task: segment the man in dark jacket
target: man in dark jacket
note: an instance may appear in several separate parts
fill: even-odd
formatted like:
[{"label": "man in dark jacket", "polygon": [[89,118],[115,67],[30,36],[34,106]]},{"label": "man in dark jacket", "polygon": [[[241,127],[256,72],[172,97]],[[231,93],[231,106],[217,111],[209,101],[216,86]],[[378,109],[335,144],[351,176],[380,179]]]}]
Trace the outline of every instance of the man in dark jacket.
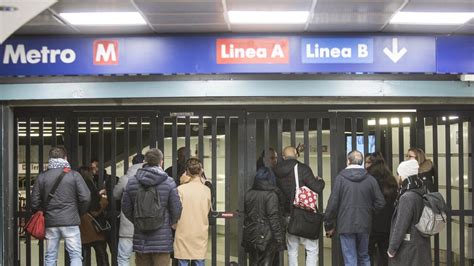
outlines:
[{"label": "man in dark jacket", "polygon": [[354,150],[347,155],[347,167],[336,176],[335,181],[328,203],[325,216],[325,224],[327,235],[332,237],[337,227],[337,231],[340,235],[341,247],[344,258],[345,265],[370,265],[370,260],[368,252],[369,235],[371,231],[371,225],[373,212],[381,210],[385,205],[385,201],[376,179],[369,174],[362,165],[364,161],[362,153],[356,150]]},{"label": "man in dark jacket", "polygon": [[257,172],[253,186],[245,195],[245,212],[243,246],[250,256],[250,265],[264,265],[268,266],[273,264],[278,251],[285,249],[284,236],[284,231],[281,222],[280,206],[278,196],[277,187],[271,181],[273,175],[268,167],[262,166]]},{"label": "man in dark jacket", "polygon": [[[78,266],[82,265],[82,250],[79,225],[80,225],[80,216],[87,212],[90,202],[90,192],[83,178],[78,172],[71,170],[67,158],[66,150],[61,147],[53,147],[49,152],[48,170],[38,176],[33,188],[31,199],[33,211],[43,210],[45,214],[46,232],[46,244],[45,265],[56,265],[58,251],[61,237],[63,239],[70,258],[70,266]],[[47,207],[43,206],[48,197],[57,179],[64,171],[65,173],[60,182]]]},{"label": "man in dark jacket", "polygon": [[172,227],[174,228],[181,215],[182,207],[174,180],[165,173],[161,167],[163,162],[163,153],[158,149],[154,148],[149,150],[145,155],[146,164],[142,168],[138,169],[134,178],[129,179],[122,200],[122,210],[126,217],[133,223],[134,203],[140,185],[149,186],[155,186],[159,195],[162,206],[166,208],[163,226],[156,230],[143,232],[135,228],[133,239],[133,249],[136,253],[136,265],[169,265],[170,261],[170,254],[173,250],[173,244]]},{"label": "man in dark jacket", "polygon": [[[296,190],[296,185],[294,171],[295,164],[297,166],[300,186],[306,186],[313,191],[321,195],[325,185],[324,181],[319,177],[315,177],[310,167],[298,161],[296,148],[289,146],[284,148],[283,153],[283,161],[279,162],[274,169],[274,172],[277,178],[277,185],[283,194],[282,207],[285,217],[290,217]],[[289,265],[294,266],[298,265],[298,249],[300,243],[304,245],[306,250],[306,265],[316,265],[318,256],[318,240],[308,239],[292,235],[287,233],[287,244]]]}]

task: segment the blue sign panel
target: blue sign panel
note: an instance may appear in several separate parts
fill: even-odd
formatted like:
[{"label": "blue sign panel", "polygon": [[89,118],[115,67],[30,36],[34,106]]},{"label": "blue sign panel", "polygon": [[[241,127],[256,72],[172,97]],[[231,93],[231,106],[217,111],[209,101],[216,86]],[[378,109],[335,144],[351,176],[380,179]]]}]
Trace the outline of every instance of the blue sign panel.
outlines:
[{"label": "blue sign panel", "polygon": [[302,62],[307,64],[315,63],[313,64],[323,63],[321,64],[334,63],[344,64],[353,63],[373,63],[373,39],[371,38],[302,38],[301,43],[301,54]]},{"label": "blue sign panel", "polygon": [[435,36],[353,36],[337,37],[333,36],[257,35],[224,35],[187,36],[107,37],[31,37],[13,38],[0,45],[0,76],[80,75],[139,74],[216,74],[243,73],[429,73],[444,72],[472,73],[472,49],[473,37],[445,37],[439,39],[438,49]]},{"label": "blue sign panel", "polygon": [[436,42],[437,46],[436,54],[437,62],[437,73],[474,73],[474,36],[452,36],[450,37],[438,37]]}]

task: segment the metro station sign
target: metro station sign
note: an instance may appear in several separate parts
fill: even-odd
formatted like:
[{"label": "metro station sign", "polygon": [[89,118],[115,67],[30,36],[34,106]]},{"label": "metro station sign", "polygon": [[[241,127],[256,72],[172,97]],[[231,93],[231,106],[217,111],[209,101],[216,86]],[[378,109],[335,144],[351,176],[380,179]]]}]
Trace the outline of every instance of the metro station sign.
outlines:
[{"label": "metro station sign", "polygon": [[225,35],[184,36],[113,37],[17,37],[9,39],[0,46],[0,76],[94,75],[159,74],[221,74],[244,73],[437,73],[474,73],[474,36],[385,36],[358,35],[354,36],[310,35],[297,36],[293,35]]}]

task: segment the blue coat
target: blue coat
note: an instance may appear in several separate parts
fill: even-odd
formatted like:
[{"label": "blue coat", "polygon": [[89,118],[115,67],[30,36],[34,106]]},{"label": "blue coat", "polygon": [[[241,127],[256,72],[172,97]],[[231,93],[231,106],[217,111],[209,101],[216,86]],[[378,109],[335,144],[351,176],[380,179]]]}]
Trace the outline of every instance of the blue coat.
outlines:
[{"label": "blue coat", "polygon": [[165,214],[164,224],[158,230],[154,231],[141,232],[137,230],[134,231],[133,242],[133,251],[140,253],[169,253],[173,251],[173,238],[171,225],[177,223],[181,215],[182,207],[174,180],[165,173],[161,168],[156,166],[152,167],[144,165],[144,168],[138,170],[134,178],[130,178],[122,198],[122,211],[129,220],[133,222],[134,203],[140,183],[147,186],[156,186],[160,197],[161,203],[168,210]]}]

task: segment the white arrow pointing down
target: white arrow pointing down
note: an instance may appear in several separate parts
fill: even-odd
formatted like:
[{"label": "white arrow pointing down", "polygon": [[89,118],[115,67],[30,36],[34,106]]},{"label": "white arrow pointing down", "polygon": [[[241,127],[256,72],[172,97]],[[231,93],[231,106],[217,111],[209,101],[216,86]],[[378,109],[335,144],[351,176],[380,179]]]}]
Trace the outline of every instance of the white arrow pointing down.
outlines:
[{"label": "white arrow pointing down", "polygon": [[398,50],[398,40],[397,38],[393,38],[392,41],[392,50],[390,50],[386,47],[383,51],[394,63],[396,63],[407,53],[407,49],[405,48],[400,49],[402,50]]}]

